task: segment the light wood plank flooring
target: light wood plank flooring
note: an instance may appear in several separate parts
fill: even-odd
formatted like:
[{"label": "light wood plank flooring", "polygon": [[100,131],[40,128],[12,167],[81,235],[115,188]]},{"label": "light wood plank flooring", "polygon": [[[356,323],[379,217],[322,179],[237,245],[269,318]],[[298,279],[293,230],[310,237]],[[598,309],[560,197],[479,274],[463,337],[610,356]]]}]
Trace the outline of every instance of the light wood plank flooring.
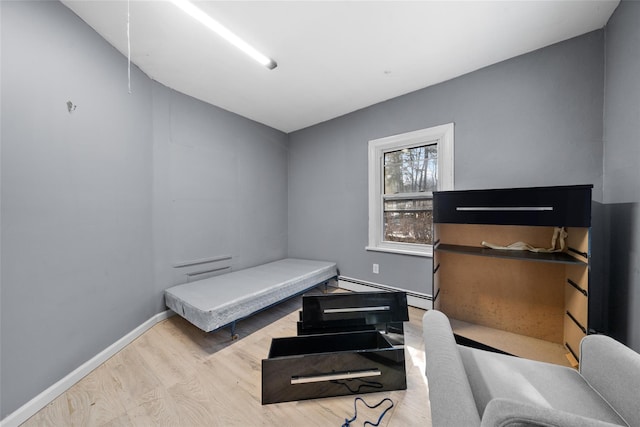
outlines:
[{"label": "light wood plank flooring", "polygon": [[[232,342],[228,328],[211,333],[204,333],[177,315],[157,324],[28,420],[23,426],[318,426],[339,426],[354,414],[354,396],[348,396],[266,405],[261,405],[261,359],[266,358],[272,337],[296,336],[296,323],[302,299],[297,297],[262,312],[238,323],[237,330],[240,338]],[[421,322],[424,311],[410,307],[410,321],[405,324],[405,349],[408,390],[359,395],[371,405],[388,396],[396,405],[383,419],[381,426],[431,426],[427,386],[424,374],[424,351]],[[358,407],[358,418],[351,426],[362,426],[365,420],[376,421],[386,404],[371,411],[360,403]]]}]

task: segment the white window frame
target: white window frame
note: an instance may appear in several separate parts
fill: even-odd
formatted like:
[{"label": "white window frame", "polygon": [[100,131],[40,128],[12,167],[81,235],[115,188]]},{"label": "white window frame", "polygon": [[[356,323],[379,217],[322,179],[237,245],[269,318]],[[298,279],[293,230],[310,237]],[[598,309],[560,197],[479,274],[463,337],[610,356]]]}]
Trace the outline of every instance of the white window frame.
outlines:
[{"label": "white window frame", "polygon": [[[454,190],[454,123],[449,123],[441,125],[406,133],[386,137],[369,141],[368,152],[369,230],[369,243],[365,250],[405,254],[429,257],[433,257],[433,246],[423,244],[383,241],[383,194],[384,190],[383,177],[383,162],[385,153],[423,145],[436,143],[438,147],[438,178],[437,191]],[[423,196],[432,197],[432,193],[419,193]]]}]

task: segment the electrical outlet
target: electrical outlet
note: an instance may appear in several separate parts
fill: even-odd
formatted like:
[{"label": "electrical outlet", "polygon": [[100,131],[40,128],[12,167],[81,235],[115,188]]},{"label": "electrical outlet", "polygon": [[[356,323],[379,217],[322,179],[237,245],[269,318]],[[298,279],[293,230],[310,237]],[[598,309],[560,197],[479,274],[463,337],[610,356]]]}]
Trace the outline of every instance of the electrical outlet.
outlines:
[{"label": "electrical outlet", "polygon": [[375,264],[374,262],[373,267],[373,273],[375,274],[379,274],[379,264]]}]

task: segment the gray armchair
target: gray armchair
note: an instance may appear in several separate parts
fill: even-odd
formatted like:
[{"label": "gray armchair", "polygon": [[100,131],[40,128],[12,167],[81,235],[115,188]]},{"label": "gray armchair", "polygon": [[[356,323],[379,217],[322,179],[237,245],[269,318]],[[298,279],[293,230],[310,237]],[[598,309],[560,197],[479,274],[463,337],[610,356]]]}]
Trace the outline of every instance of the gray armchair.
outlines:
[{"label": "gray armchair", "polygon": [[447,317],[439,311],[431,310],[424,313],[423,330],[425,345],[426,368],[432,417],[434,427],[506,426],[566,426],[571,427],[640,426],[640,355],[610,337],[590,334],[581,341],[580,371],[566,367],[514,357],[457,345]]}]

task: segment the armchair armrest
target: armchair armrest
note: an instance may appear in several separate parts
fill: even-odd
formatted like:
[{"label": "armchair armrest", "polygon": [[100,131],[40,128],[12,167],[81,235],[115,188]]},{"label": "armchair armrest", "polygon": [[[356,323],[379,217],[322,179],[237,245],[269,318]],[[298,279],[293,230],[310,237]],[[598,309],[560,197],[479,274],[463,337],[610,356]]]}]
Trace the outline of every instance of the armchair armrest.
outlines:
[{"label": "armchair armrest", "polygon": [[637,390],[640,383],[640,355],[631,349],[610,337],[603,335],[588,335],[581,340],[580,363],[580,372],[583,377],[609,404],[629,425],[640,425],[640,412],[638,408],[638,401]]},{"label": "armchair armrest", "polygon": [[423,317],[423,331],[425,346],[426,372],[428,382],[432,419],[433,426],[460,426],[471,427],[480,425],[480,419],[477,408],[461,357],[448,318],[442,313],[435,310],[428,310]]},{"label": "armchair armrest", "polygon": [[566,412],[547,407],[535,406],[509,399],[497,398],[490,401],[485,409],[481,425],[483,427],[599,427],[619,427],[618,425],[568,413]]}]

